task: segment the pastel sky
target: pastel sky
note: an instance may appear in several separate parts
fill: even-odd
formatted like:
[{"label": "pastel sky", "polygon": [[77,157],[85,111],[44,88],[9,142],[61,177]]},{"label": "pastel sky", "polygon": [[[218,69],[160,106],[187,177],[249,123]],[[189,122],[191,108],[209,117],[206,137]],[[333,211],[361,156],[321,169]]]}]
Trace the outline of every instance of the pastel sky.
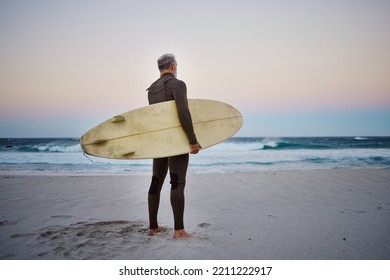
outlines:
[{"label": "pastel sky", "polygon": [[178,78],[186,82],[189,98],[215,99],[229,103],[241,111],[244,117],[244,126],[236,136],[390,136],[390,1],[386,0],[272,0],[262,0],[130,1],[102,1],[0,0],[0,137],[78,137],[92,127],[112,116],[147,104],[146,88],[159,76],[155,60],[163,53],[175,53],[178,63]]}]

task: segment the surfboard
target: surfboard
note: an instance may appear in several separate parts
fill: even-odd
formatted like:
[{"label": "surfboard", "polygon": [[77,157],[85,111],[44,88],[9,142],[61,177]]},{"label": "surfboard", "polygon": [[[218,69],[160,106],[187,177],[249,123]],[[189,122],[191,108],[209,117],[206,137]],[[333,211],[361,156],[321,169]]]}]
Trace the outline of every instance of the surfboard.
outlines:
[{"label": "surfboard", "polygon": [[[168,101],[135,109],[113,117],[103,122],[90,130],[83,135],[80,140],[80,144],[85,154],[100,157],[116,159],[139,159],[158,158],[178,155],[190,152],[188,139],[179,121],[175,101]],[[188,103],[191,114],[195,132],[198,141],[204,150],[229,138],[239,131],[243,123],[243,118],[240,112],[232,106],[223,102],[213,100],[197,99],[189,99]]]}]

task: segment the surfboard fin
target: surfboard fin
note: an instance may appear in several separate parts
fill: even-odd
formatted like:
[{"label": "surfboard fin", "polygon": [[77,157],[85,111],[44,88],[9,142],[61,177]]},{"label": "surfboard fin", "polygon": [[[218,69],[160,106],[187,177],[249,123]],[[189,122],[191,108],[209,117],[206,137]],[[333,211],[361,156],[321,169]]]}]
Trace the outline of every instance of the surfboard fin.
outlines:
[{"label": "surfboard fin", "polygon": [[102,144],[110,140],[106,139],[99,139],[97,140],[96,140],[90,143],[91,144]]},{"label": "surfboard fin", "polygon": [[131,158],[135,153],[135,151],[131,151],[131,152],[126,153],[121,156],[124,158]]},{"label": "surfboard fin", "polygon": [[114,116],[112,119],[112,123],[124,122],[125,120],[125,118],[121,115],[116,115],[118,116]]}]

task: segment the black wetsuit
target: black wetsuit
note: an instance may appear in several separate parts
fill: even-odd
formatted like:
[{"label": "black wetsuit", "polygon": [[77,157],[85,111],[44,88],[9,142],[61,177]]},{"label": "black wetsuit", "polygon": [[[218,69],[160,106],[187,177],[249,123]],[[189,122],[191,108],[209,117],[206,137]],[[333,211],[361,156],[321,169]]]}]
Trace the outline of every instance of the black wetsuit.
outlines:
[{"label": "black wetsuit", "polygon": [[[149,191],[148,198],[149,211],[150,229],[158,228],[157,216],[160,199],[160,192],[169,168],[170,175],[171,191],[171,201],[174,217],[174,226],[175,230],[184,229],[183,214],[184,216],[184,190],[189,159],[189,153],[186,154],[163,158],[153,159],[153,176]],[[163,75],[148,88],[148,96],[149,104],[175,100],[178,114],[180,122],[188,138],[189,144],[196,144],[197,140],[194,132],[191,115],[188,106],[186,83],[177,79],[172,74],[168,73]]]}]

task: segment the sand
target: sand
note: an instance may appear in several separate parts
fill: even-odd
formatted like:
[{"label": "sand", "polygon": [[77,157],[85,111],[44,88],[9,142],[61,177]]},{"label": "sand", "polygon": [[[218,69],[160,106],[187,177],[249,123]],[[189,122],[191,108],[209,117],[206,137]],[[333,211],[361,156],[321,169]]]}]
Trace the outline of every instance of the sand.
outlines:
[{"label": "sand", "polygon": [[173,220],[169,200],[169,184],[167,180],[163,188],[159,216],[160,225],[165,226],[165,231],[153,236],[148,236],[147,192],[150,182],[150,175],[83,176],[67,174],[23,175],[0,175],[0,259],[25,259],[29,260],[66,259],[168,259],[190,259],[201,260],[210,259],[327,260],[390,259],[390,169],[366,169],[362,170],[318,170],[220,174],[189,174],[187,179],[185,221],[187,231],[194,234],[193,239],[173,240]]}]

